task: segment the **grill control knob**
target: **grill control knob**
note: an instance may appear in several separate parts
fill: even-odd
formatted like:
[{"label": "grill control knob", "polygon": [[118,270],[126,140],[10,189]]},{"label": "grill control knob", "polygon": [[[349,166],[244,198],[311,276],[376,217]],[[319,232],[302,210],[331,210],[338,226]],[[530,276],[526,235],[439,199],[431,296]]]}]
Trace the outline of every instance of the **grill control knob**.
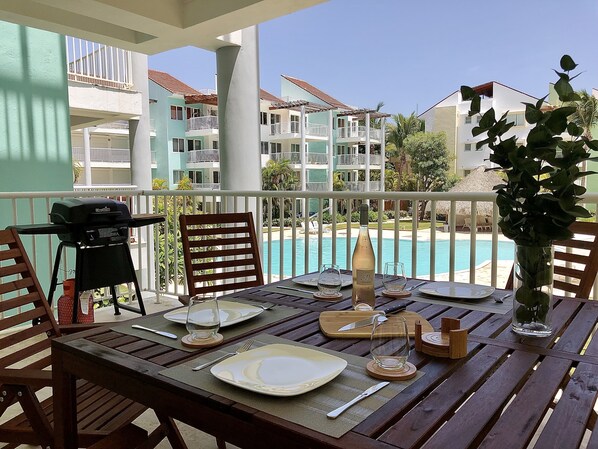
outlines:
[{"label": "grill control knob", "polygon": [[95,239],[99,238],[99,231],[97,230],[87,230],[86,232],[87,236],[87,240],[92,243]]}]

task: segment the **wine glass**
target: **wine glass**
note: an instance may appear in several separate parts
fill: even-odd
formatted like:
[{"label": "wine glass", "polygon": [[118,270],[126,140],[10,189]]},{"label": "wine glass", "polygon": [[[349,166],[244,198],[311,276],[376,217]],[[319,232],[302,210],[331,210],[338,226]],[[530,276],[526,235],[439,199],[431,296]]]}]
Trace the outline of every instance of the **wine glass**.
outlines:
[{"label": "wine glass", "polygon": [[321,268],[318,279],[317,285],[319,292],[322,296],[332,297],[337,296],[342,286],[342,282],[340,270],[338,266],[333,264],[324,264]]},{"label": "wine glass", "polygon": [[186,322],[186,328],[190,335],[191,342],[196,343],[206,342],[215,338],[220,327],[220,320],[218,302],[216,296],[209,296],[197,295],[190,298]]},{"label": "wine glass", "polygon": [[386,293],[390,294],[390,295],[402,293],[405,289],[407,283],[407,279],[405,275],[405,268],[403,262],[387,262],[385,265],[383,277],[383,283]]},{"label": "wine glass", "polygon": [[408,369],[407,362],[410,352],[410,345],[407,324],[404,318],[398,316],[386,317],[380,314],[375,321],[371,336],[371,341],[370,352],[374,361],[381,369],[396,372],[400,372]]}]

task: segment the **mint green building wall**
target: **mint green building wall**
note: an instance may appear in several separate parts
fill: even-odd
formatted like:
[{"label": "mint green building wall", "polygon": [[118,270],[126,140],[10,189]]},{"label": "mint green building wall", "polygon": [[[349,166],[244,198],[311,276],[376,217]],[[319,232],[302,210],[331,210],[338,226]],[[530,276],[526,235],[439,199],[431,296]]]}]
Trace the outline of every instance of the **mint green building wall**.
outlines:
[{"label": "mint green building wall", "polygon": [[0,22],[0,191],[27,191],[72,190],[73,182],[66,61],[64,37],[57,34],[3,22]]},{"label": "mint green building wall", "polygon": [[[65,40],[61,35],[0,21],[0,192],[73,191],[72,153],[71,146]],[[45,223],[49,221],[45,200],[30,202],[24,199],[15,201],[16,214],[13,214],[13,204],[11,200],[0,200],[0,229],[13,224]],[[29,257],[33,262],[42,286],[47,293],[49,283],[49,261],[54,255],[49,253],[46,245],[33,246],[33,236],[22,236]],[[54,250],[58,240],[54,237]]]}]

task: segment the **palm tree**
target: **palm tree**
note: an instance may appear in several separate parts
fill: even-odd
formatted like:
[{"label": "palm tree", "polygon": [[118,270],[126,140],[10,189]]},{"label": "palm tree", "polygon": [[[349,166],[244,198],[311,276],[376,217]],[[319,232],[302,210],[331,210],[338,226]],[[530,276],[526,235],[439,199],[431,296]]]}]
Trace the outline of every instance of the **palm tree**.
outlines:
[{"label": "palm tree", "polygon": [[386,140],[387,144],[386,153],[389,159],[394,158],[394,169],[399,173],[399,178],[403,178],[403,175],[407,168],[407,155],[404,148],[404,142],[407,137],[418,132],[424,131],[424,121],[419,119],[413,111],[408,117],[402,114],[398,114],[391,116],[395,123],[388,125]]},{"label": "palm tree", "polygon": [[572,115],[572,121],[578,126],[583,129],[585,138],[592,139],[592,135],[591,128],[598,124],[598,99],[584,89],[576,93],[581,97],[572,104],[576,107],[576,111]]}]

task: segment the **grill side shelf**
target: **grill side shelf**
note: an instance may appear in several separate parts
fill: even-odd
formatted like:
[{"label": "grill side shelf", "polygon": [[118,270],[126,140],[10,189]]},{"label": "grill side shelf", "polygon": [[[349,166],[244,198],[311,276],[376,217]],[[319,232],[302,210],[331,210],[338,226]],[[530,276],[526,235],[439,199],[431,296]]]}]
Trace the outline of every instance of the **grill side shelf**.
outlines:
[{"label": "grill side shelf", "polygon": [[68,226],[61,224],[53,224],[49,223],[47,224],[16,225],[8,226],[7,229],[15,229],[19,234],[28,235],[39,235],[58,234],[63,234],[69,232]]}]

